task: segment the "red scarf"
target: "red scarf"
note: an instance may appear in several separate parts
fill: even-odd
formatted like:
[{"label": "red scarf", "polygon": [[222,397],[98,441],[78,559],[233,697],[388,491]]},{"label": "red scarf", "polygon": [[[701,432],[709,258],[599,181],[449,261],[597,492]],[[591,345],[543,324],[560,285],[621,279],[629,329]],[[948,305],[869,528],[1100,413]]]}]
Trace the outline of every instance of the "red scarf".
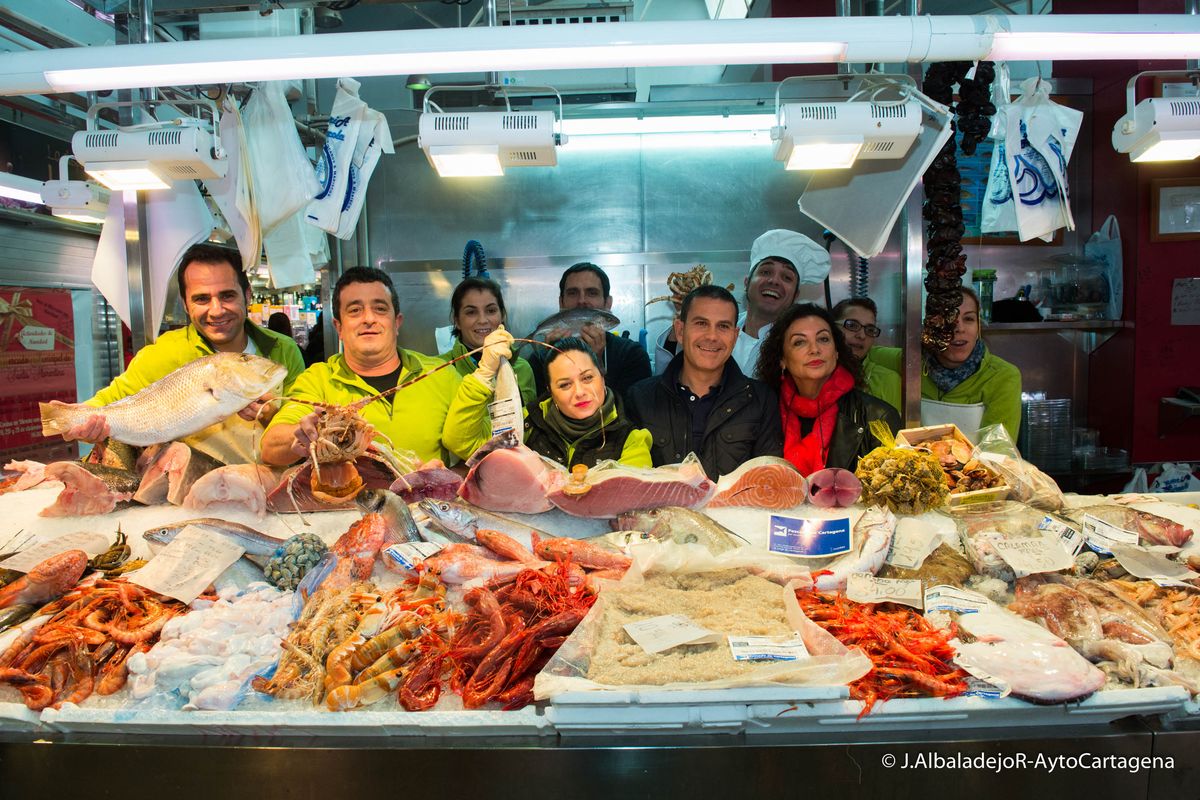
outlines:
[{"label": "red scarf", "polygon": [[[779,401],[784,433],[784,455],[805,477],[825,467],[828,450],[836,425],[839,398],[854,388],[854,380],[849,371],[839,365],[821,387],[816,399],[800,396],[789,373],[784,371]],[[813,428],[807,436],[802,435],[802,418],[814,420]]]}]

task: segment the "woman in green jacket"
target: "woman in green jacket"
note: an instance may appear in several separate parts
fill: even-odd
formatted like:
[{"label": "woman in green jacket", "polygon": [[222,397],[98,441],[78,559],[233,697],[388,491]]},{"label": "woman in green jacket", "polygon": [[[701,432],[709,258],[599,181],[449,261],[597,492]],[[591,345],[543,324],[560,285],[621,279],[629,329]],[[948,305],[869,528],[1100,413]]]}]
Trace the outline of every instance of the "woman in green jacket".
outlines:
[{"label": "woman in green jacket", "polygon": [[[525,404],[524,445],[570,469],[578,463],[591,467],[601,460],[612,459],[629,466],[651,467],[651,435],[647,430],[634,428],[623,411],[620,399],[607,385],[595,354],[581,338],[570,337],[557,341],[546,363],[549,399]],[[466,377],[448,412],[443,434],[444,442],[457,453],[473,452],[490,439],[491,425],[487,405],[493,401],[494,376],[501,357],[507,357],[512,337],[502,327],[488,336],[478,369]]]},{"label": "woman in green jacket", "polygon": [[[1015,366],[991,353],[982,341],[978,298],[972,289],[962,287],[963,300],[951,343],[944,351],[935,353],[925,350],[921,397],[946,403],[983,405],[981,427],[1002,423],[1015,443],[1018,436],[1021,419],[1021,374]],[[871,358],[899,372],[901,355],[900,348],[874,348]],[[975,431],[964,431],[970,436]]]},{"label": "woman in green jacket", "polygon": [[[500,286],[492,280],[474,277],[468,277],[458,284],[451,297],[451,321],[454,327],[455,345],[438,357],[447,360],[462,356],[482,346],[487,336],[507,323],[506,309]],[[532,367],[525,358],[513,357],[510,361],[521,393],[523,404],[536,400],[536,388]],[[468,356],[455,363],[455,368],[461,376],[466,377],[478,367],[477,357]]]}]

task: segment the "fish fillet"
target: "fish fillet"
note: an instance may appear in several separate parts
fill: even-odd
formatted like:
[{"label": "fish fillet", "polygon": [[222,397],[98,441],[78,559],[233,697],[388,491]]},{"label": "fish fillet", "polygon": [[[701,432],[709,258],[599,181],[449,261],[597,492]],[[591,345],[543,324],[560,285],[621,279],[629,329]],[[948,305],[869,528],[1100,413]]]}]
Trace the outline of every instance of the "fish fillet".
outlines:
[{"label": "fish fillet", "polygon": [[275,471],[263,465],[244,464],[219,467],[195,481],[182,503],[186,507],[201,510],[207,509],[211,506],[228,506],[243,507],[259,516],[263,515],[267,508],[267,493],[278,485],[279,479]]},{"label": "fish fillet", "polygon": [[549,493],[549,501],[565,512],[575,516],[602,519],[613,518],[628,511],[652,509],[667,506],[698,508],[709,502],[717,485],[709,480],[699,463],[672,467],[643,469],[614,465],[589,471],[586,482],[590,488],[583,494],[570,494],[563,486]]},{"label": "fish fillet", "polygon": [[166,502],[181,506],[195,483],[205,475],[221,467],[221,463],[181,442],[174,442],[160,449],[156,457],[144,471],[139,487],[133,498],[137,502],[147,505],[160,504]]},{"label": "fish fillet", "polygon": [[502,445],[503,435],[495,438],[496,446],[485,445],[470,461],[470,470],[459,491],[459,497],[472,504],[491,511],[504,511],[524,513],[538,513],[550,510],[553,506],[547,496],[565,480],[561,470],[552,470],[546,462],[532,450],[519,443],[514,446]]},{"label": "fish fillet", "polygon": [[[62,481],[65,487],[53,504],[40,512],[40,516],[78,516],[108,513],[113,510],[118,502],[130,500],[136,487],[137,475],[127,472],[128,478],[118,481],[116,476],[107,473],[103,478],[93,474],[78,462],[55,462],[45,468],[45,480]],[[94,468],[100,465],[90,465]]]},{"label": "fish fillet", "polygon": [[721,476],[717,484],[716,493],[708,504],[710,508],[729,506],[747,506],[772,509],[787,509],[802,504],[807,496],[807,484],[804,478],[787,459],[771,456],[761,456],[745,462],[731,473]]},{"label": "fish fillet", "polygon": [[43,436],[59,435],[95,415],[103,416],[109,424],[111,439],[137,446],[147,446],[174,441],[197,432],[227,418],[281,384],[287,373],[284,367],[268,359],[243,353],[218,353],[192,361],[136,393],[101,408],[96,408],[82,404],[62,405],[40,404]]}]

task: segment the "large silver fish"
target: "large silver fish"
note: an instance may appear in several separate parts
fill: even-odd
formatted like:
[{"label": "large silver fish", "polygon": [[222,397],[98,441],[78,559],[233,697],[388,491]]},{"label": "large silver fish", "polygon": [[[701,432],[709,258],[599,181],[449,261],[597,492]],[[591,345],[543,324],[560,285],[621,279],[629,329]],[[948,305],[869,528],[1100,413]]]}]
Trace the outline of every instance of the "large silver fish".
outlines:
[{"label": "large silver fish", "polygon": [[526,541],[532,532],[543,538],[555,538],[552,534],[461,501],[442,501],[427,499],[420,502],[419,506],[429,518],[429,526],[456,542],[475,543],[475,532],[480,529],[495,530],[522,541]]},{"label": "large silver fish", "polygon": [[194,526],[217,533],[232,540],[245,550],[243,557],[260,567],[265,567],[266,563],[285,542],[242,524],[214,518],[198,518],[149,529],[142,535],[146,540],[159,544],[169,544],[185,527]]},{"label": "large silver fish", "polygon": [[557,329],[566,329],[570,335],[579,336],[585,326],[595,324],[607,331],[611,330],[621,323],[619,318],[610,312],[602,309],[576,308],[558,312],[539,323],[536,328],[527,338],[544,338],[548,333]]},{"label": "large silver fish", "polygon": [[112,439],[136,446],[148,446],[172,441],[195,433],[230,416],[281,384],[286,376],[286,368],[268,359],[243,353],[218,353],[192,361],[136,393],[101,408],[96,408],[82,404],[56,405],[40,403],[43,436],[61,434],[93,415],[103,416],[107,420]]}]

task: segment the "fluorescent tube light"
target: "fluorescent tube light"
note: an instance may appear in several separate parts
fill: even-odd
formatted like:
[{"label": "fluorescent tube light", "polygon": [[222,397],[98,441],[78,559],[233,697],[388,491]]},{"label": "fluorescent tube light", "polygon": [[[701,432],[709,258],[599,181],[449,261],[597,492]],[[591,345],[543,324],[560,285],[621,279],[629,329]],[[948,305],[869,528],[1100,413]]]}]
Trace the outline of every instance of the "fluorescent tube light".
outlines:
[{"label": "fluorescent tube light", "polygon": [[1200,56],[1200,34],[1170,31],[1144,33],[1132,32],[1103,32],[1083,33],[1061,32],[1000,32],[995,33],[987,59],[1001,61],[1040,60],[1128,60],[1151,59],[1194,59]]},{"label": "fluorescent tube light", "polygon": [[563,119],[562,131],[570,136],[631,135],[675,133],[745,132],[754,131],[769,132],[774,123],[774,117],[769,114],[746,114],[742,115],[686,115],[634,117],[592,118]]},{"label": "fluorescent tube light", "polygon": [[11,199],[29,203],[42,204],[41,189],[43,182],[6,172],[0,172],[0,197],[5,197]]}]

